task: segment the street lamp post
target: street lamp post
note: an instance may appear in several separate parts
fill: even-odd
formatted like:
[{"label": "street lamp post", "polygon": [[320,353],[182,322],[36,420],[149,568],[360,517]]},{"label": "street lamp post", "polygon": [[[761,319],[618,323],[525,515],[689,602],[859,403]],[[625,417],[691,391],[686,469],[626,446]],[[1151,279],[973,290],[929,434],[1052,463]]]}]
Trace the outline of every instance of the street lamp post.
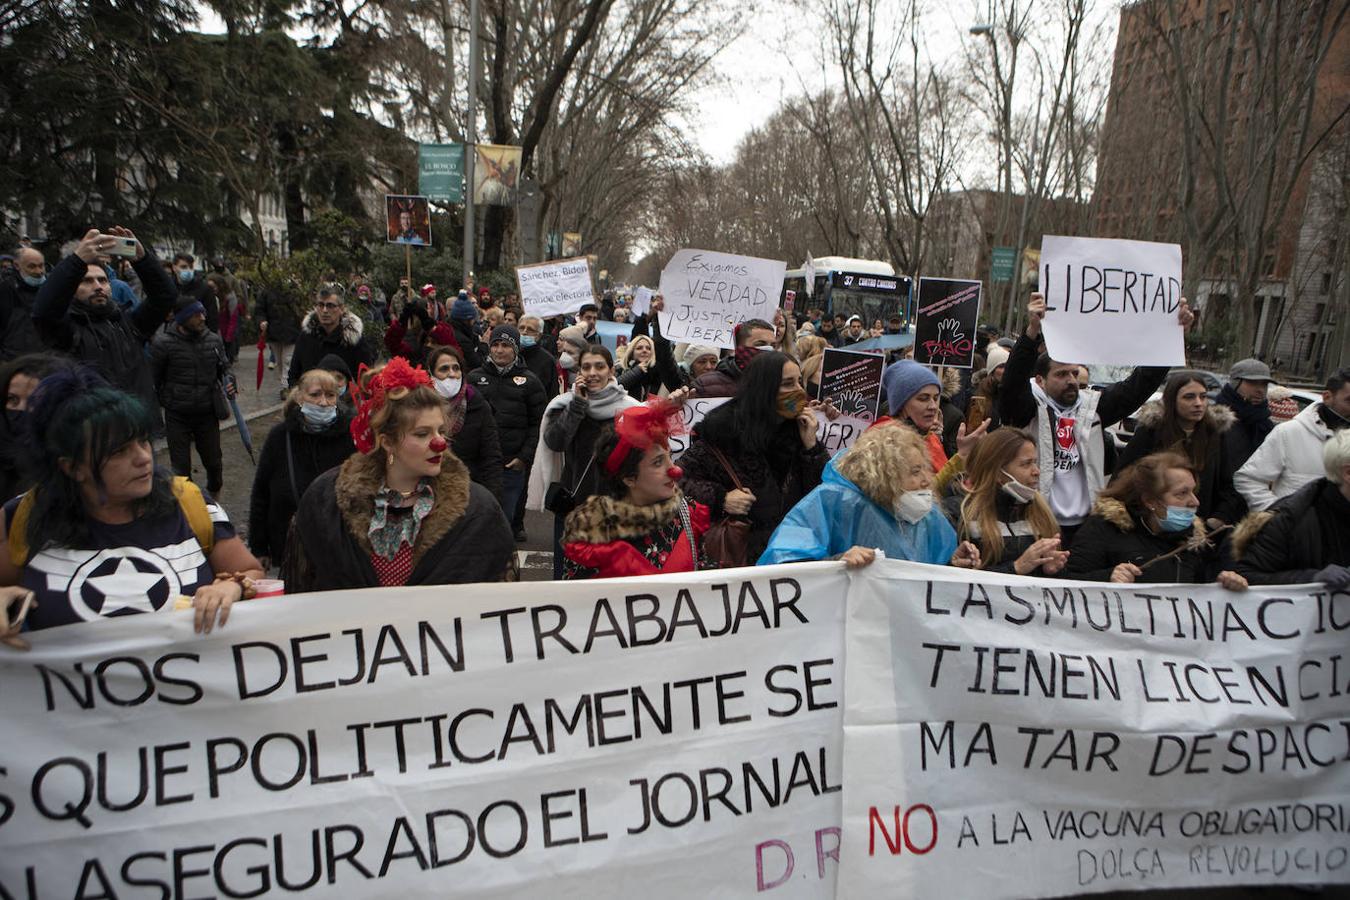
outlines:
[{"label": "street lamp post", "polygon": [[475,232],[473,193],[476,150],[476,108],[479,12],[479,0],[470,0],[467,91],[466,132],[466,142],[464,158],[465,185],[464,198],[463,273],[464,285],[473,273],[475,254],[474,250]]}]

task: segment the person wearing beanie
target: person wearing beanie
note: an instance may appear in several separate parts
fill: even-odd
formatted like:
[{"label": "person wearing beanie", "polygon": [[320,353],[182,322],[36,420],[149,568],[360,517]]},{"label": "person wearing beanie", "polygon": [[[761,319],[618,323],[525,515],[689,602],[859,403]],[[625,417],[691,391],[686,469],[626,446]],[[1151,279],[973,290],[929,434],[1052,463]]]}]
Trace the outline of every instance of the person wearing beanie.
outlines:
[{"label": "person wearing beanie", "polygon": [[484,365],[484,360],[480,352],[480,343],[477,332],[478,309],[467,290],[460,290],[449,312],[450,326],[453,330],[457,343],[465,357],[464,365],[471,370]]},{"label": "person wearing beanie", "polygon": [[199,301],[186,296],[175,310],[172,321],[155,335],[150,347],[150,365],[157,396],[164,411],[169,454],[174,474],[191,477],[191,451],[194,443],[207,475],[207,491],[216,495],[223,485],[223,462],[219,432],[220,412],[228,413],[222,391],[229,364],[222,338],[206,326],[206,309]]},{"label": "person wearing beanie", "polygon": [[968,433],[964,421],[958,426],[955,440],[957,451],[950,459],[944,449],[941,434],[942,382],[930,368],[910,360],[900,360],[888,366],[883,373],[883,385],[890,416],[911,428],[924,440],[935,477],[935,490],[940,494],[955,476],[964,469],[964,460],[987,430],[990,421],[986,418],[978,427]]},{"label": "person wearing beanie", "polygon": [[427,283],[420,288],[420,306],[428,318],[435,322],[443,321],[446,317],[445,305],[438,301],[435,284]]},{"label": "person wearing beanie", "polygon": [[720,349],[708,345],[690,344],[685,347],[680,361],[683,368],[687,370],[690,376],[694,380],[716,368],[720,359]]},{"label": "person wearing beanie", "polygon": [[[495,327],[490,335],[487,360],[467,374],[467,383],[485,398],[493,410],[503,463],[500,504],[508,520],[513,520],[539,440],[540,424],[548,401],[543,384],[525,365],[520,354],[520,334],[514,326],[503,324]],[[517,540],[523,540],[521,529],[515,528]]]},{"label": "person wearing beanie", "polygon": [[591,346],[583,325],[578,324],[565,327],[558,332],[556,342],[558,364],[563,372],[566,390],[574,384],[581,355]]},{"label": "person wearing beanie", "polygon": [[869,339],[870,335],[866,331],[862,318],[856,314],[849,317],[845,325],[841,346],[847,347]]},{"label": "person wearing beanie", "polygon": [[993,344],[989,347],[986,357],[986,364],[985,368],[989,375],[1000,381],[1007,361],[1010,354],[1009,350],[997,344]]}]

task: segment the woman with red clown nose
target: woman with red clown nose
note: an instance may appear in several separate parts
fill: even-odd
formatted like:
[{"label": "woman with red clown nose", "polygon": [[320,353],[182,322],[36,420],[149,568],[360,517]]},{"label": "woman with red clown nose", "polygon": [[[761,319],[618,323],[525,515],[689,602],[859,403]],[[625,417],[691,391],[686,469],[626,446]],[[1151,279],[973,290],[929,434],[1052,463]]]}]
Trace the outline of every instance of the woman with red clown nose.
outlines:
[{"label": "woman with red clown nose", "polygon": [[599,469],[599,491],[567,515],[562,539],[564,580],[637,576],[715,568],[702,552],[702,537],[711,524],[708,507],[686,500],[677,484],[684,473],[670,459],[669,438],[681,425],[680,407],[663,400],[624,409],[597,437],[595,459]]},{"label": "woman with red clown nose", "polygon": [[507,520],[493,495],[470,479],[467,467],[449,450],[445,406],[426,371],[397,356],[386,365],[373,369],[362,368],[353,386],[359,411],[350,426],[357,453],[336,469],[317,478],[302,498],[291,529],[283,575],[288,593],[374,587],[516,580],[515,542]]}]

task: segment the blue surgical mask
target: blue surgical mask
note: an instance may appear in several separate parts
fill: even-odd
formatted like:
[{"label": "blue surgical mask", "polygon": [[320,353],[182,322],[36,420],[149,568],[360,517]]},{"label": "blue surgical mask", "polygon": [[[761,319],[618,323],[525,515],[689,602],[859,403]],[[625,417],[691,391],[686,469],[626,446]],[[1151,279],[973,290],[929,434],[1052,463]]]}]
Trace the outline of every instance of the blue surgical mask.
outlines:
[{"label": "blue surgical mask", "polygon": [[185,284],[191,282],[195,274],[194,270],[189,269],[185,270],[177,270],[177,277],[179,282]]},{"label": "blue surgical mask", "polygon": [[1164,532],[1179,532],[1192,527],[1195,517],[1195,510],[1189,507],[1169,506],[1165,517],[1160,520],[1160,526]]},{"label": "blue surgical mask", "polygon": [[45,282],[47,277],[45,273],[43,275],[39,276],[22,275],[21,277],[24,283],[33,288],[40,288]]},{"label": "blue surgical mask", "polygon": [[308,403],[302,403],[300,408],[305,424],[310,427],[317,429],[330,425],[337,419],[337,408],[333,406],[324,406]]},{"label": "blue surgical mask", "polygon": [[538,343],[535,337],[527,335],[521,335],[521,346],[526,349],[535,347]]}]

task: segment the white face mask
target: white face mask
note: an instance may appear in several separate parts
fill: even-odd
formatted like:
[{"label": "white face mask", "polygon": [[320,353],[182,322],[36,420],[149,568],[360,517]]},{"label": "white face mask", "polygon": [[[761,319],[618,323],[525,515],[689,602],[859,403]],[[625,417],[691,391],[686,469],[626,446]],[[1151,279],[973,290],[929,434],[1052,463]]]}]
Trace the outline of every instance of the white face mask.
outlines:
[{"label": "white face mask", "polygon": [[446,399],[452,399],[457,396],[461,389],[462,385],[462,379],[458,378],[448,378],[435,379],[435,389],[439,395]]},{"label": "white face mask", "polygon": [[898,517],[911,524],[916,524],[924,518],[931,511],[933,503],[932,490],[922,490],[920,491],[907,491],[901,495],[895,506],[895,512]]},{"label": "white face mask", "polygon": [[564,352],[560,354],[558,361],[559,364],[563,369],[570,370],[576,367],[576,359],[574,355],[568,352]]},{"label": "white face mask", "polygon": [[1021,483],[1004,470],[999,470],[1011,480],[1002,486],[1003,491],[1019,504],[1029,503],[1037,494],[1037,489],[1028,486]]}]

